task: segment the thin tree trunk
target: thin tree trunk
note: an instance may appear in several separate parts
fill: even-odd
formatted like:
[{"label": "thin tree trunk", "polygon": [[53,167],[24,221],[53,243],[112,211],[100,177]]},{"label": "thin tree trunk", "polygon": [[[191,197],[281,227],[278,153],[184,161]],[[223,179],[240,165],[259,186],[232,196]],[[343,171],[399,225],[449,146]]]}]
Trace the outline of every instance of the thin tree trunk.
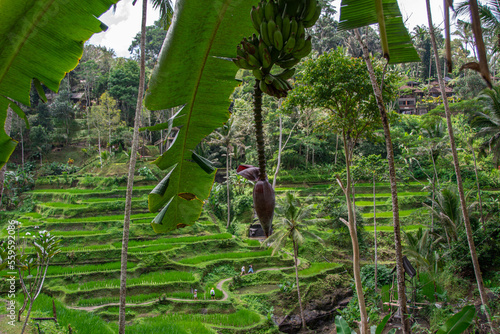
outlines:
[{"label": "thin tree trunk", "polygon": [[474,165],[474,169],[476,178],[476,185],[478,193],[479,206],[480,210],[480,217],[481,225],[484,232],[485,230],[483,208],[481,192],[479,181],[477,166],[476,157],[474,149],[472,145],[469,145],[470,148],[472,153]]},{"label": "thin tree trunk", "polygon": [[[24,295],[24,297],[23,304],[18,313],[18,322],[22,321],[21,320],[21,316],[25,309],[26,308],[29,297],[29,293],[24,283],[22,280],[21,285]],[[19,277],[22,277],[20,268],[18,266],[18,271]]]},{"label": "thin tree trunk", "polygon": [[145,37],[146,29],[147,7],[147,0],[143,0],[141,30],[141,49],[140,72],[138,95],[135,116],[133,137],[128,177],[125,208],[123,232],[121,258],[120,292],[119,321],[119,334],[125,334],[125,321],[126,291],[127,263],[128,258],[127,254],[128,250],[129,233],[131,209],[132,192],[133,188],[135,165],[136,167],[139,127],[144,93],[145,73]]},{"label": "thin tree trunk", "polygon": [[24,148],[24,141],[23,130],[22,128],[24,125],[20,119],[20,125],[21,143],[21,149],[22,167],[24,171],[25,160],[24,155],[25,157]]},{"label": "thin tree trunk", "polygon": [[360,271],[360,261],[359,244],[358,240],[353,206],[351,197],[352,185],[350,166],[350,160],[349,145],[345,134],[343,134],[344,151],[346,162],[346,174],[347,182],[346,187],[342,189],[345,195],[348,212],[348,228],[352,242],[353,256],[353,271],[360,312],[360,334],[369,334],[368,318],[365,304],[365,300],[363,292]]},{"label": "thin tree trunk", "polygon": [[102,157],[101,146],[101,142],[100,138],[101,138],[100,134],[100,130],[98,128],[98,146],[99,150],[100,166],[101,170],[103,166]]},{"label": "thin tree trunk", "polygon": [[295,240],[292,239],[293,244],[294,256],[294,262],[296,277],[296,282],[298,297],[299,306],[300,310],[300,314],[302,323],[302,329],[307,329],[307,328],[304,316],[301,298],[300,290],[299,286],[298,269],[298,246],[295,241]]},{"label": "thin tree trunk", "polygon": [[226,147],[226,172],[227,192],[227,203],[228,207],[227,212],[227,224],[226,228],[229,228],[231,220],[230,213],[230,189],[229,170],[230,166],[229,161],[230,149],[228,144]]},{"label": "thin tree trunk", "polygon": [[[6,134],[10,136],[12,122],[13,112],[10,106],[7,110],[7,114],[5,122],[4,127]],[[1,207],[3,200],[4,184],[6,168],[7,168],[7,164],[5,164],[0,170],[0,207]]]},{"label": "thin tree trunk", "polygon": [[25,320],[23,327],[21,331],[21,334],[23,334],[25,330],[27,323],[29,319],[30,313],[32,308],[33,302],[35,300],[31,300],[30,298],[30,304]]},{"label": "thin tree trunk", "polygon": [[334,164],[336,167],[337,162],[338,150],[339,137],[337,132],[336,137],[336,142],[335,153]]},{"label": "thin tree trunk", "polygon": [[376,227],[377,229],[376,218],[376,184],[375,173],[373,173],[373,209],[374,215],[373,219],[374,227],[374,272],[375,292],[379,291],[378,290],[377,283],[377,277],[378,271],[377,264],[378,260],[377,253],[377,232]]},{"label": "thin tree trunk", "polygon": [[381,90],[376,78],[369,54],[368,50],[360,35],[358,30],[355,31],[356,36],[362,47],[363,53],[363,57],[367,66],[370,78],[380,113],[384,130],[386,145],[391,191],[393,219],[396,262],[398,290],[398,302],[401,313],[401,319],[403,334],[411,333],[411,329],[410,322],[407,316],[407,307],[405,291],[405,284],[403,263],[402,256],[402,248],[400,231],[399,208],[397,193],[396,173],[394,159],[394,154],[388,118],[383,99]]},{"label": "thin tree trunk", "polygon": [[273,179],[273,183],[272,186],[274,190],[276,186],[276,181],[280,166],[281,162],[282,144],[282,118],[280,114],[279,119],[279,144],[278,153],[277,164]]},{"label": "thin tree trunk", "polygon": [[[470,223],[466,200],[464,192],[459,163],[452,124],[451,118],[451,114],[446,96],[445,85],[439,69],[439,59],[437,55],[437,48],[434,30],[432,24],[432,18],[429,0],[426,0],[427,14],[429,23],[431,40],[434,51],[438,75],[438,79],[443,101],[446,116],[448,131],[456,176],[465,228],[473,265],[475,275],[480,296],[481,302],[484,306],[488,306],[488,298],[485,291],[481,271],[478,260],[474,242],[473,235]],[[491,329],[491,333],[496,334],[490,315],[487,310],[485,314],[490,325]]]},{"label": "thin tree trunk", "polygon": [[259,171],[259,180],[267,180],[266,169],[265,151],[263,130],[262,121],[262,91],[259,86],[260,81],[257,79],[254,88],[254,119],[256,134],[257,151],[258,155]]},{"label": "thin tree trunk", "polygon": [[90,150],[91,147],[91,145],[90,138],[91,140],[90,125],[90,101],[87,103],[89,104],[86,110],[87,119],[88,135],[87,142]]},{"label": "thin tree trunk", "polygon": [[433,155],[433,151],[431,149],[431,158],[433,166],[434,171],[435,179],[437,183],[439,188],[440,188],[440,185],[437,171],[436,166],[435,160]]},{"label": "thin tree trunk", "polygon": [[108,136],[109,136],[108,140],[109,152],[111,156],[111,154],[111,120],[109,106],[108,101],[109,103],[109,98],[106,102],[106,108],[108,116]]},{"label": "thin tree trunk", "polygon": [[300,120],[300,119],[295,123],[290,132],[284,144],[282,144],[282,119],[280,115],[280,139],[278,155],[278,160],[273,180],[273,185],[272,183],[273,189],[274,189],[276,185],[277,176],[280,168],[281,162],[281,156],[282,152],[287,145],[287,144],[290,139],[293,132],[293,131],[298,124]]}]

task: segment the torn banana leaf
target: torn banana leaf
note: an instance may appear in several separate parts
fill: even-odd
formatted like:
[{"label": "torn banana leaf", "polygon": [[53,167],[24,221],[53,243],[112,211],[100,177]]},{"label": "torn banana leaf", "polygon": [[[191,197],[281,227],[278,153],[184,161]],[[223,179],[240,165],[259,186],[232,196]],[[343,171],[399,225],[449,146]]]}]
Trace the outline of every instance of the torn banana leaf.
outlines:
[{"label": "torn banana leaf", "polygon": [[204,200],[208,197],[216,172],[206,173],[211,170],[205,160],[193,155],[192,152],[200,142],[204,138],[227,121],[229,116],[230,95],[238,83],[234,78],[238,69],[228,58],[235,57],[236,47],[243,37],[250,35],[253,30],[249,12],[253,3],[246,0],[178,0],[176,4],[175,15],[162,48],[158,63],[153,72],[145,100],[146,107],[150,110],[160,110],[185,105],[177,115],[175,123],[179,130],[173,142],[167,151],[154,162],[163,171],[176,165],[170,176],[167,189],[162,196],[149,196],[149,207],[152,213],[163,208],[164,214],[153,221],[153,228],[158,233],[163,233],[176,228],[193,224],[200,215]]}]

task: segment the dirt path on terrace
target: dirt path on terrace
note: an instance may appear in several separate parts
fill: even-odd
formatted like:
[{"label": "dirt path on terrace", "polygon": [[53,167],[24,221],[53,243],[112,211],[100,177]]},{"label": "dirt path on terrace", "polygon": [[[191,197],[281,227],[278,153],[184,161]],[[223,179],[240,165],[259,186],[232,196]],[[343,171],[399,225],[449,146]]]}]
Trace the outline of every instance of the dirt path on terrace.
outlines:
[{"label": "dirt path on terrace", "polygon": [[[208,302],[216,302],[225,301],[229,298],[228,292],[222,289],[223,284],[232,279],[232,276],[221,281],[216,285],[217,289],[221,290],[223,294],[223,298],[216,300],[198,300],[175,298],[171,298],[167,297],[166,300],[176,301],[180,301],[195,302],[199,301]],[[81,310],[91,312],[97,309],[108,306],[119,306],[119,302],[111,303],[93,306],[80,307],[78,306],[65,306],[70,309]],[[264,271],[270,271],[285,270],[294,268],[293,265],[292,267],[270,268],[266,268],[260,269],[255,271],[255,274]],[[126,303],[126,306],[134,306],[147,305],[152,304],[157,302],[157,300],[153,300],[148,302],[138,303]],[[300,258],[298,261],[298,265],[300,265]]]}]

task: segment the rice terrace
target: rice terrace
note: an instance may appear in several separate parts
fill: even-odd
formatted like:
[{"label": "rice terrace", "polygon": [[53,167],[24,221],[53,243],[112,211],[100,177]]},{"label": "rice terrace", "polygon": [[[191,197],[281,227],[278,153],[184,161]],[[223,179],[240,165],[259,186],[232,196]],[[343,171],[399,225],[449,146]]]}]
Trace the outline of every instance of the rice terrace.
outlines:
[{"label": "rice terrace", "polygon": [[463,0],[438,2],[401,0],[15,0],[0,2],[0,334],[157,334],[387,333],[422,334],[500,333],[500,105],[499,70],[500,7],[497,1]]}]

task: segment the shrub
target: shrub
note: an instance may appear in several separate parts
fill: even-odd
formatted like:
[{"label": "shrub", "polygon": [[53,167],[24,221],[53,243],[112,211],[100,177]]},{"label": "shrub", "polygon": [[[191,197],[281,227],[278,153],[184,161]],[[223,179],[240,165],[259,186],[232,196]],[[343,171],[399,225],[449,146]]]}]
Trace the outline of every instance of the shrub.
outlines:
[{"label": "shrub", "polygon": [[140,168],[138,172],[139,175],[145,177],[146,180],[151,181],[156,181],[157,179],[155,175],[153,173],[149,168],[144,166],[145,167]]},{"label": "shrub", "polygon": [[[383,265],[377,265],[377,283],[378,287],[384,286],[392,283],[392,276],[391,269],[387,268],[387,266]],[[375,270],[375,266],[370,264],[371,265],[366,265],[361,268],[361,277],[363,284],[363,286],[374,287],[375,280],[374,277]]]},{"label": "shrub", "polygon": [[33,173],[20,167],[19,166],[16,170],[12,171],[6,171],[5,174],[4,190],[4,194],[2,198],[4,205],[9,209],[13,209],[20,204],[21,200],[20,196],[23,192],[31,190],[34,186],[34,182]]},{"label": "shrub", "polygon": [[[473,231],[473,237],[476,248],[479,263],[481,270],[488,271],[499,266],[500,264],[500,257],[497,256],[500,254],[500,243],[497,241],[500,240],[500,227],[499,222],[492,219],[485,223],[485,230],[478,226],[480,224],[475,220],[471,219],[471,223]],[[452,260],[451,266],[455,269],[455,271],[468,276],[473,276],[473,270],[472,263],[470,259],[470,252],[465,231],[461,228],[457,241],[451,243],[451,249],[448,253]]]},{"label": "shrub", "polygon": [[43,165],[40,171],[41,176],[54,175],[63,175],[64,171],[68,174],[72,174],[78,172],[79,168],[75,166],[61,163],[57,162],[51,162],[53,163]]}]

